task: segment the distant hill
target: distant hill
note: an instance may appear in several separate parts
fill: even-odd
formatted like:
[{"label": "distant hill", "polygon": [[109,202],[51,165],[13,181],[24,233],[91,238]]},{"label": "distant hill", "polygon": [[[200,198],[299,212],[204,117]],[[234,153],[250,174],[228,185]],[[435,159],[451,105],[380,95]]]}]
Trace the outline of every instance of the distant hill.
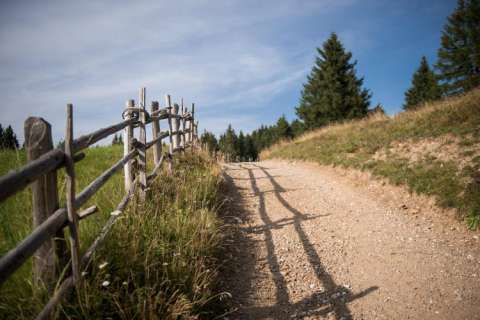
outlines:
[{"label": "distant hill", "polygon": [[403,112],[393,117],[389,117],[380,113],[374,114],[367,118],[328,126],[308,133],[292,141],[277,144],[261,153],[261,159],[278,158],[314,161],[324,165],[340,166],[368,171],[377,176],[387,178],[393,184],[407,185],[411,191],[436,197],[438,205],[458,209],[460,219],[465,218],[470,228],[474,229],[480,226],[480,87],[466,94],[428,104],[416,111]]}]

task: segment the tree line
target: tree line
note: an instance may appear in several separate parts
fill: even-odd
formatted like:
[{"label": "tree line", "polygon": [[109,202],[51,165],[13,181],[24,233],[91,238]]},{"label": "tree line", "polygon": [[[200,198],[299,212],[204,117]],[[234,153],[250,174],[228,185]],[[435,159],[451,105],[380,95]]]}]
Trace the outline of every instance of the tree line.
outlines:
[{"label": "tree line", "polygon": [[[356,75],[356,60],[352,60],[352,53],[345,49],[335,32],[317,50],[317,56],[313,67],[301,92],[301,98],[295,111],[298,118],[289,123],[283,114],[274,125],[261,127],[246,135],[241,131],[237,134],[230,124],[227,129],[220,137],[218,141],[213,133],[205,132],[200,138],[212,153],[221,152],[226,161],[256,161],[260,151],[281,140],[295,138],[307,131],[319,128],[333,122],[362,118],[372,113],[385,112],[380,104],[371,109],[371,91],[363,87],[364,79]],[[480,0],[458,0],[457,7],[447,20],[442,32],[440,47],[437,51],[437,62],[431,67],[425,56],[421,57],[419,65],[412,77],[411,84],[405,93],[404,110],[412,110],[420,108],[430,101],[466,92],[480,85]]]},{"label": "tree line", "polygon": [[14,133],[13,129],[9,124],[5,131],[0,123],[0,149],[9,149],[14,150],[19,148],[19,144],[15,133]]}]

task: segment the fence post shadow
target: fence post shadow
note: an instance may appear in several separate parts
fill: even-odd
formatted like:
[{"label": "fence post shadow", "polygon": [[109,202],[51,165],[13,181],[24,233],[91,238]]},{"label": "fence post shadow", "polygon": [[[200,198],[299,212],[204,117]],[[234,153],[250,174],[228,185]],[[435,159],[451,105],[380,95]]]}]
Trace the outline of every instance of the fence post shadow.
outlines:
[{"label": "fence post shadow", "polygon": [[[336,284],[331,275],[327,273],[314,247],[302,227],[301,222],[308,219],[308,215],[302,213],[290,205],[281,194],[285,189],[275,181],[274,177],[264,168],[254,164],[252,165],[264,173],[273,187],[276,199],[293,215],[291,221],[303,247],[310,265],[317,278],[323,285],[326,291],[316,292],[309,297],[295,303],[289,302],[289,295],[285,279],[281,272],[276,254],[271,230],[281,228],[286,225],[280,221],[273,223],[269,217],[265,205],[265,193],[261,191],[257,184],[253,169],[242,165],[238,166],[248,172],[251,188],[253,192],[258,198],[259,203],[258,212],[263,223],[261,230],[252,230],[248,232],[263,232],[265,239],[265,244],[267,251],[267,260],[276,290],[276,304],[272,306],[251,307],[246,308],[246,312],[254,313],[256,319],[271,317],[276,312],[281,310],[289,316],[301,317],[315,315],[324,316],[333,312],[336,319],[352,319],[352,315],[346,303],[365,296],[379,288],[374,286],[355,294],[346,288]],[[233,177],[229,181],[233,186]]]}]

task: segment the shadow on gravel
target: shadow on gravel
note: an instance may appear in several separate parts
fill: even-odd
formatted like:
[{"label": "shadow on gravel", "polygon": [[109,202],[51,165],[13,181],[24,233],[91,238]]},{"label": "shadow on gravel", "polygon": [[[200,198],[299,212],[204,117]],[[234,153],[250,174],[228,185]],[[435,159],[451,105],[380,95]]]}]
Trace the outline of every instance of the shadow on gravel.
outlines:
[{"label": "shadow on gravel", "polygon": [[[267,168],[252,164],[256,170],[263,172],[273,186],[273,191],[277,199],[286,209],[292,213],[294,217],[274,222],[269,218],[265,205],[265,192],[261,192],[257,185],[254,169],[240,165],[249,175],[252,190],[259,199],[259,206],[258,210],[264,226],[249,229],[244,231],[255,233],[264,233],[268,264],[276,288],[275,295],[277,305],[261,307],[244,307],[238,319],[261,319],[265,318],[282,319],[292,318],[299,319],[309,316],[326,316],[332,312],[337,320],[353,319],[347,303],[364,296],[379,288],[374,286],[356,294],[344,287],[336,284],[333,279],[326,271],[315,249],[301,225],[302,221],[313,219],[317,217],[304,214],[291,206],[281,195],[286,190],[276,182],[273,176],[268,173]],[[317,292],[297,303],[290,303],[286,280],[280,271],[280,266],[275,251],[275,246],[272,235],[272,229],[279,229],[289,224],[293,224],[301,242],[310,264],[316,276],[326,290]],[[246,267],[250,272],[254,272],[254,262],[250,262]],[[250,280],[249,290],[255,290]],[[242,249],[248,250],[247,246],[241,245]],[[232,177],[229,182],[233,185]],[[252,278],[247,276],[244,280]]]},{"label": "shadow on gravel", "polygon": [[[249,213],[246,209],[246,205],[239,191],[250,188],[242,188],[235,185],[231,176],[224,172],[223,176],[225,181],[223,193],[225,197],[225,202],[221,216],[226,226],[224,243],[224,247],[219,256],[223,258],[225,262],[220,269],[220,283],[217,292],[230,292],[234,298],[231,302],[231,305],[226,307],[229,319],[249,319],[249,316],[242,313],[244,306],[252,303],[247,300],[257,289],[253,280],[253,276],[255,272],[256,252],[256,240],[249,238],[247,228],[240,228],[239,224],[246,223],[249,219]],[[241,168],[233,168],[228,165],[228,171],[232,171],[245,170]]]}]

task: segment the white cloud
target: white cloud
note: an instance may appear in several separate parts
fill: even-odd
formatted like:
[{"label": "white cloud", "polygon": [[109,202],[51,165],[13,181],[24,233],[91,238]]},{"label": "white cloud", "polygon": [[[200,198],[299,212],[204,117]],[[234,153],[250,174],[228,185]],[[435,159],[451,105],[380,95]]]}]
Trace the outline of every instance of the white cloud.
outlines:
[{"label": "white cloud", "polygon": [[177,100],[182,96],[189,102],[195,101],[200,108],[215,110],[222,106],[225,110],[221,118],[216,119],[215,112],[208,112],[214,118],[202,119],[205,128],[210,124],[217,128],[232,123],[243,129],[253,129],[261,119],[248,117],[228,116],[228,110],[247,104],[252,108],[260,108],[294,82],[301,81],[310,68],[311,42],[301,43],[294,47],[285,47],[275,42],[272,35],[277,27],[287,24],[292,18],[315,14],[326,14],[337,8],[350,5],[352,1],[328,1],[147,1],[122,3],[115,1],[77,2],[37,2],[12,4],[0,14],[0,64],[2,71],[0,78],[0,92],[4,100],[0,110],[2,124],[12,123],[17,133],[21,133],[23,121],[29,115],[40,115],[52,123],[56,140],[63,136],[65,103],[72,102],[76,109],[76,134],[85,133],[118,120],[125,99],[136,98],[139,87],[147,86],[149,97],[162,101],[162,95],[168,92]]}]

